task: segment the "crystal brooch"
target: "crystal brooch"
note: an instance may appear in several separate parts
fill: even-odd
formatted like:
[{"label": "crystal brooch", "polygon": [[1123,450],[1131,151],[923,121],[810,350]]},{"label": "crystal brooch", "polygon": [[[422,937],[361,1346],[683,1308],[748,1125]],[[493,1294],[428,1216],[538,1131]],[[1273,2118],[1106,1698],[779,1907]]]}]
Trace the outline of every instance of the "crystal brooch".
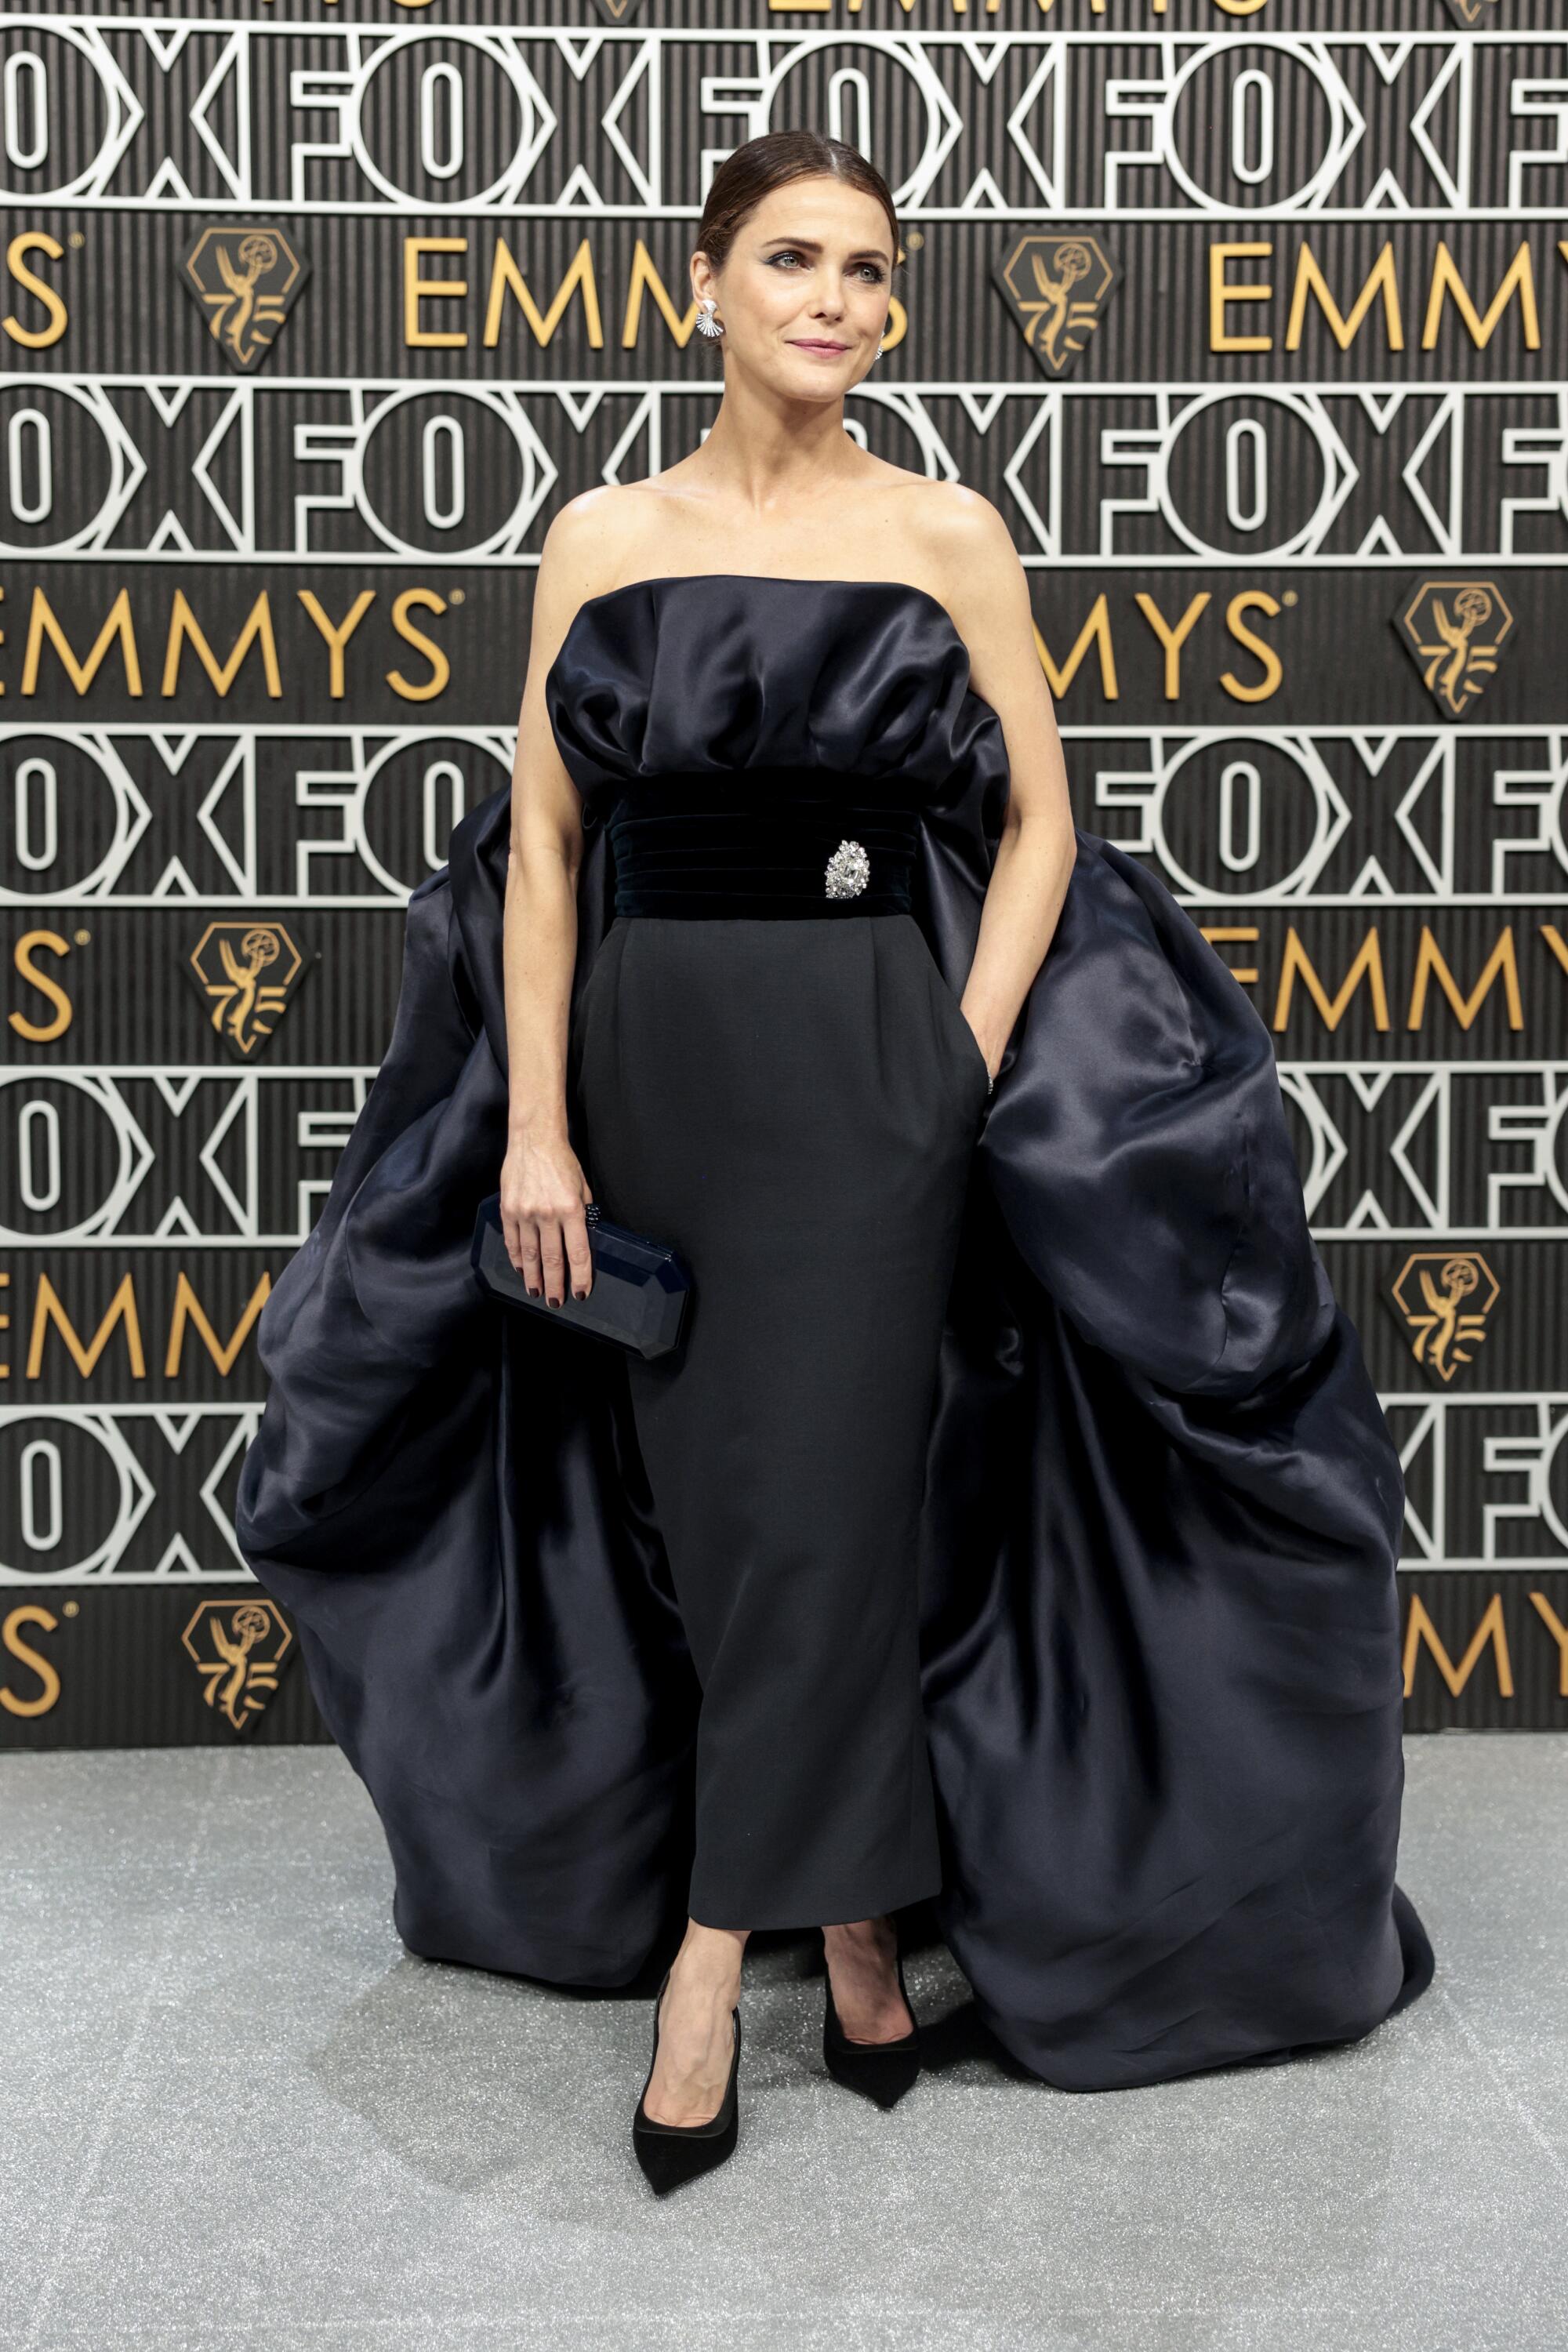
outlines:
[{"label": "crystal brooch", "polygon": [[836,899],[856,896],[866,887],[869,878],[869,860],[867,851],[858,840],[843,838],[827,860],[826,870],[826,895]]}]

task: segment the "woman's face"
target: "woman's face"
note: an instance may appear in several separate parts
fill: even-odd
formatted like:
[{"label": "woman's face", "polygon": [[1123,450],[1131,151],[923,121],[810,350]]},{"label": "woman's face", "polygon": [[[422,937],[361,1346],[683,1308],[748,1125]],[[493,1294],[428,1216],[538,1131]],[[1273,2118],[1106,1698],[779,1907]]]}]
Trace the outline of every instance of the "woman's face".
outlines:
[{"label": "woman's face", "polygon": [[889,219],[876,198],[829,176],[797,177],[771,193],[755,206],[736,233],[721,271],[714,274],[700,254],[693,261],[696,293],[715,298],[728,362],[756,373],[790,397],[835,399],[861,379],[873,364],[889,312],[894,255]]}]

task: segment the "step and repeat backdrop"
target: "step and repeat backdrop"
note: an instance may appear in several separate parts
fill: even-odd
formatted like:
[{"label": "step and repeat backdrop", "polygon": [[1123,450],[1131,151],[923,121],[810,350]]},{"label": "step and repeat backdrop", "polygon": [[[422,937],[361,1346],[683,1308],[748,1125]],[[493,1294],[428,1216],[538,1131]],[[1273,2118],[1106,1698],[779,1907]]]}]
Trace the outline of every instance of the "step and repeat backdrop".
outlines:
[{"label": "step and repeat backdrop", "polygon": [[1405,1663],[1412,1728],[1568,1725],[1568,0],[543,0],[524,23],[491,0],[262,0],[138,6],[12,10],[0,24],[0,1744],[27,1747],[321,1738],[287,1618],[248,1578],[231,1532],[235,1478],[264,1395],[254,1330],[271,1282],[307,1232],[392,1029],[407,892],[443,859],[454,820],[508,781],[538,547],[561,502],[591,484],[658,471],[699,441],[715,410],[718,357],[695,331],[685,263],[714,163],[758,131],[811,123],[870,152],[900,204],[909,262],[885,354],[850,406],[849,429],[893,462],[974,484],[1008,517],[1026,568],[1081,824],[1122,844],[1173,887],[1271,1028],[1320,1246],[1359,1328],[1405,1465]]}]

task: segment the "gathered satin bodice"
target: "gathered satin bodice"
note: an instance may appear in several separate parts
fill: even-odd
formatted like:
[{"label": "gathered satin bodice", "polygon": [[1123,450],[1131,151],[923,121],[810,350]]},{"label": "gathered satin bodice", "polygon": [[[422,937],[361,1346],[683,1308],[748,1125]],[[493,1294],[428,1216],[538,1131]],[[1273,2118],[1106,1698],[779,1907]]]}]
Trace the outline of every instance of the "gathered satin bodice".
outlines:
[{"label": "gathered satin bodice", "polygon": [[584,815],[603,816],[621,785],[668,772],[715,772],[739,775],[754,767],[906,776],[914,786],[937,782],[957,764],[972,719],[969,651],[944,607],[928,592],[900,582],[819,580],[705,572],[634,582],[588,599],[578,608],[545,681],[547,709],[563,761],[585,799]]},{"label": "gathered satin bodice", "polygon": [[977,710],[966,646],[940,600],[910,583],[704,572],[637,581],[587,600],[576,613],[545,682],[546,707],[562,760],[583,796],[584,827],[606,823],[615,853],[617,912],[824,914],[907,910],[921,808],[965,760]]}]

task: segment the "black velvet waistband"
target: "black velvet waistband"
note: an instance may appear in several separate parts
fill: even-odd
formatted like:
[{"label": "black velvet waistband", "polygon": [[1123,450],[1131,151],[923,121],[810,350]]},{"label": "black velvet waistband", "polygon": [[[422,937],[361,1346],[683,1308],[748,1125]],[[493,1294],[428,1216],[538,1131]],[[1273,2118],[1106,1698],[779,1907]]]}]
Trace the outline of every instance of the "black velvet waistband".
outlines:
[{"label": "black velvet waistband", "polygon": [[616,866],[616,915],[825,917],[910,911],[910,876],[918,836],[918,811],[906,782],[896,777],[871,778],[819,771],[752,768],[725,772],[661,773],[625,786],[607,819]]}]

